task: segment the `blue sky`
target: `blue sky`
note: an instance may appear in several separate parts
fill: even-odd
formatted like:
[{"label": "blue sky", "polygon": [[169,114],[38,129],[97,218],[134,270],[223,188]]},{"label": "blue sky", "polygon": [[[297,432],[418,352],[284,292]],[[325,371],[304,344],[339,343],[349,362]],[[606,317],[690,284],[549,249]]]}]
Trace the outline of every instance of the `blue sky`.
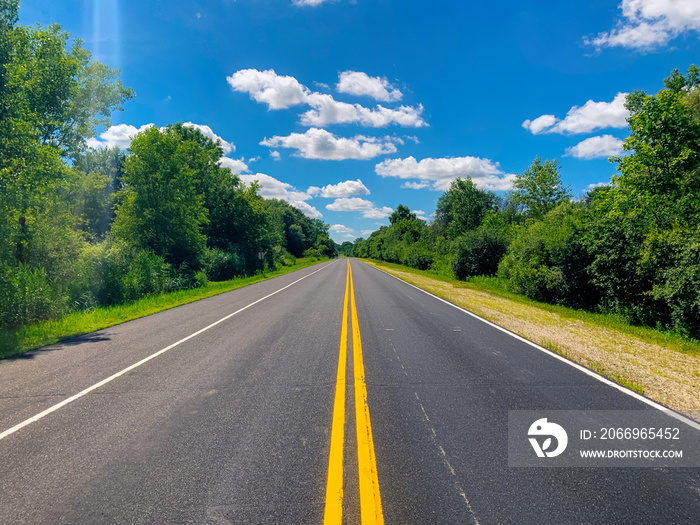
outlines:
[{"label": "blue sky", "polygon": [[121,70],[124,84],[134,89],[137,97],[112,117],[114,126],[99,133],[90,144],[128,146],[131,136],[142,126],[184,122],[225,141],[227,164],[246,181],[259,180],[264,196],[286,199],[306,213],[329,224],[336,242],[362,237],[388,222],[386,216],[399,204],[405,204],[429,220],[440,195],[456,176],[470,176],[482,188],[506,192],[515,174],[522,173],[536,156],[560,159],[562,178],[576,197],[595,184],[608,182],[616,167],[606,159],[621,150],[621,142],[627,135],[623,95],[635,89],[657,92],[674,66],[684,71],[691,63],[700,63],[700,3],[696,0],[589,0],[585,2],[513,1],[488,2],[389,0],[216,0],[195,2],[111,0],[22,0],[19,19],[24,25],[56,21],[73,36],[82,38],[95,58]]}]

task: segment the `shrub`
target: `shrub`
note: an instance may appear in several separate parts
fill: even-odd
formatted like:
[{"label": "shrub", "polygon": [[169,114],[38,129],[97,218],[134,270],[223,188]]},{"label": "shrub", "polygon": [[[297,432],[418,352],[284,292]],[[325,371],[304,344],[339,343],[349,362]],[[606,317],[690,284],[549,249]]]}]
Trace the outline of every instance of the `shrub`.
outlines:
[{"label": "shrub", "polygon": [[203,270],[210,281],[225,281],[245,273],[245,261],[239,254],[215,248],[207,248],[204,253],[202,260]]},{"label": "shrub", "polygon": [[580,210],[569,203],[564,203],[548,213],[541,221],[531,221],[516,229],[507,253],[498,266],[498,276],[509,280],[511,290],[535,300],[572,307],[593,308],[598,302],[598,293],[591,282],[587,268],[591,260],[581,241],[582,219]]},{"label": "shrub", "polygon": [[15,328],[19,326],[56,317],[65,311],[67,307],[67,297],[56,280],[49,278],[44,268],[32,268],[24,264],[14,268],[5,267],[0,273],[0,326],[6,328]]},{"label": "shrub", "polygon": [[452,270],[457,279],[463,280],[467,277],[480,275],[489,276],[494,275],[497,271],[499,262],[507,250],[508,244],[505,233],[501,230],[493,228],[480,228],[467,233],[456,241],[452,263]]}]

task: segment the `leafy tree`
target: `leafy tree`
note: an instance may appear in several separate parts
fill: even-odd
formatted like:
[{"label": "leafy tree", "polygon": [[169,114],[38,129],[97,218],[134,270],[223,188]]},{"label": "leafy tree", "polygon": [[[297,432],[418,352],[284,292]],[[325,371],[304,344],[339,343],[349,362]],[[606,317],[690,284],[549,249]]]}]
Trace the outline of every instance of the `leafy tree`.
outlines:
[{"label": "leafy tree", "polygon": [[694,276],[700,264],[692,255],[695,232],[700,224],[700,121],[697,117],[698,89],[698,68],[690,66],[687,79],[675,69],[664,82],[666,88],[653,95],[638,91],[628,95],[626,105],[629,110],[630,137],[625,141],[626,156],[616,158],[619,172],[613,179],[613,185],[596,194],[591,200],[592,220],[585,236],[587,250],[593,257],[589,271],[600,292],[604,308],[625,314],[631,321],[656,326],[671,326],[681,331],[698,330],[699,323],[692,320]]},{"label": "leafy tree", "polygon": [[468,231],[476,229],[481,223],[488,211],[496,208],[498,202],[495,194],[477,188],[471,179],[467,177],[466,179],[458,178],[452,182],[450,188],[438,200],[436,212],[436,223],[441,234],[446,234],[448,239],[453,240],[458,238]]},{"label": "leafy tree", "polygon": [[351,256],[353,251],[353,247],[354,247],[353,243],[349,241],[344,241],[341,245],[338,251],[340,255],[347,256]]},{"label": "leafy tree", "polygon": [[664,85],[667,90],[675,93],[679,93],[684,90],[691,90],[700,86],[700,68],[695,65],[690,65],[687,71],[687,75],[685,76],[676,68],[674,68],[669,76],[664,81]]},{"label": "leafy tree", "polygon": [[548,213],[539,221],[531,221],[518,228],[505,256],[498,266],[498,276],[507,279],[512,290],[536,300],[575,307],[592,307],[597,303],[595,289],[592,285],[587,270],[590,261],[580,237],[585,223],[585,214],[582,206],[564,202]]},{"label": "leafy tree", "polygon": [[208,221],[208,214],[204,204],[204,198],[198,189],[202,184],[203,172],[207,171],[209,158],[202,155],[201,147],[196,141],[184,139],[180,129],[169,125],[164,131],[152,127],[137,135],[132,142],[129,155],[124,164],[125,187],[120,193],[120,200],[112,230],[116,237],[134,245],[149,249],[177,266],[186,263],[196,266],[206,244],[206,238],[202,230]]},{"label": "leafy tree", "polygon": [[394,212],[389,216],[389,221],[393,226],[401,221],[407,221],[416,220],[416,214],[410,211],[410,210],[406,205],[399,204]]},{"label": "leafy tree", "polygon": [[468,232],[456,242],[455,251],[452,261],[452,267],[454,275],[461,280],[471,276],[484,275],[488,276],[496,274],[499,262],[506,252],[509,244],[503,229],[482,226],[475,230]]},{"label": "leafy tree", "polygon": [[[76,188],[100,186],[99,181],[82,181],[80,173],[67,165],[66,159],[76,157],[98,125],[109,125],[108,115],[134,94],[123,87],[116,71],[93,61],[78,39],[69,47],[69,36],[55,24],[49,27],[24,27],[18,23],[18,0],[7,0],[0,3],[0,294],[2,302],[19,314],[12,323],[26,322],[38,318],[36,313],[56,315],[68,306],[71,285],[78,277],[75,262],[86,245],[83,236],[75,230]],[[40,307],[24,308],[29,302]]]},{"label": "leafy tree", "polygon": [[513,189],[509,197],[509,202],[520,207],[527,218],[541,219],[547,213],[563,202],[571,198],[571,194],[568,188],[563,187],[559,172],[560,168],[556,159],[542,161],[538,156],[522,174],[517,176],[513,184]]}]

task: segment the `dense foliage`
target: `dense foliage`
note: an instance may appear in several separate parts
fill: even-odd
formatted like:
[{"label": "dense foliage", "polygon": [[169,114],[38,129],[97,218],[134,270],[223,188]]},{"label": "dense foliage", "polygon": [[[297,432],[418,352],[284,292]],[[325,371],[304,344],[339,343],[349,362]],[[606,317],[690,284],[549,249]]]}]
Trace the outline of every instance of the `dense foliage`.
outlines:
[{"label": "dense foliage", "polygon": [[122,85],[119,72],[91,59],[89,52],[56,25],[27,27],[18,24],[18,0],[6,0],[0,4],[0,328],[11,328],[93,306],[116,304],[143,296],[248,274],[293,261],[295,257],[358,256],[393,262],[467,279],[479,275],[503,280],[512,291],[540,301],[624,315],[631,321],[700,337],[700,68],[692,65],[685,75],[674,69],[658,93],[632,92],[627,98],[629,133],[622,156],[611,159],[619,170],[608,184],[575,201],[562,183],[558,161],[538,158],[514,180],[513,190],[504,196],[480,189],[471,179],[456,179],[438,200],[434,222],[428,223],[400,204],[384,226],[366,238],[338,246],[330,239],[328,226],[281,200],[263,200],[256,184],[246,185],[219,162],[224,150],[198,130],[178,124],[147,129],[135,137],[129,150],[88,148],[87,142],[134,93]]},{"label": "dense foliage", "polygon": [[537,159],[514,182],[512,191],[502,200],[494,193],[481,190],[470,180],[457,179],[438,200],[434,223],[426,225],[401,206],[396,210],[402,218],[372,233],[368,239],[358,239],[346,253],[424,268],[465,279],[475,276],[499,276],[511,290],[536,300],[578,308],[622,314],[632,322],[678,331],[698,338],[700,330],[700,68],[691,65],[685,76],[676,69],[664,82],[664,88],[654,95],[636,91],[627,97],[629,132],[622,156],[611,159],[619,170],[607,186],[592,191],[583,199],[572,202],[569,190],[562,185],[558,161]]},{"label": "dense foliage", "polygon": [[160,129],[152,127],[137,135],[127,153],[116,148],[90,149],[86,142],[102,126],[109,126],[111,114],[135,95],[121,84],[120,72],[91,59],[90,53],[55,24],[47,28],[22,26],[18,22],[18,0],[5,0],[0,5],[0,328],[11,328],[59,316],[70,311],[124,302],[150,294],[203,285],[208,280],[222,280],[291,262],[299,256],[335,257],[337,248],[328,235],[328,226],[316,219],[310,219],[284,201],[264,201],[257,185],[245,186],[238,177],[219,164],[223,148],[197,130],[177,124]]}]

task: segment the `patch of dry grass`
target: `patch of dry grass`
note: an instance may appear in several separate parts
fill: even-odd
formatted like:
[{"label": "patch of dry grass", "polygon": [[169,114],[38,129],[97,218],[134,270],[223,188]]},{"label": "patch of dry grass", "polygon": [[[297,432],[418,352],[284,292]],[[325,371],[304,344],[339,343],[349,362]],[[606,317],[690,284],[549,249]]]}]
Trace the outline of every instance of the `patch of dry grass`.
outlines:
[{"label": "patch of dry grass", "polygon": [[370,264],[420,288],[426,290],[568,358],[622,385],[696,419],[700,421],[700,355],[672,349],[596,323],[588,319],[577,319],[571,315],[565,316],[531,304],[526,304],[480,290],[473,286],[465,287],[462,282],[458,285],[415,273],[398,270],[379,263],[371,262]]}]

